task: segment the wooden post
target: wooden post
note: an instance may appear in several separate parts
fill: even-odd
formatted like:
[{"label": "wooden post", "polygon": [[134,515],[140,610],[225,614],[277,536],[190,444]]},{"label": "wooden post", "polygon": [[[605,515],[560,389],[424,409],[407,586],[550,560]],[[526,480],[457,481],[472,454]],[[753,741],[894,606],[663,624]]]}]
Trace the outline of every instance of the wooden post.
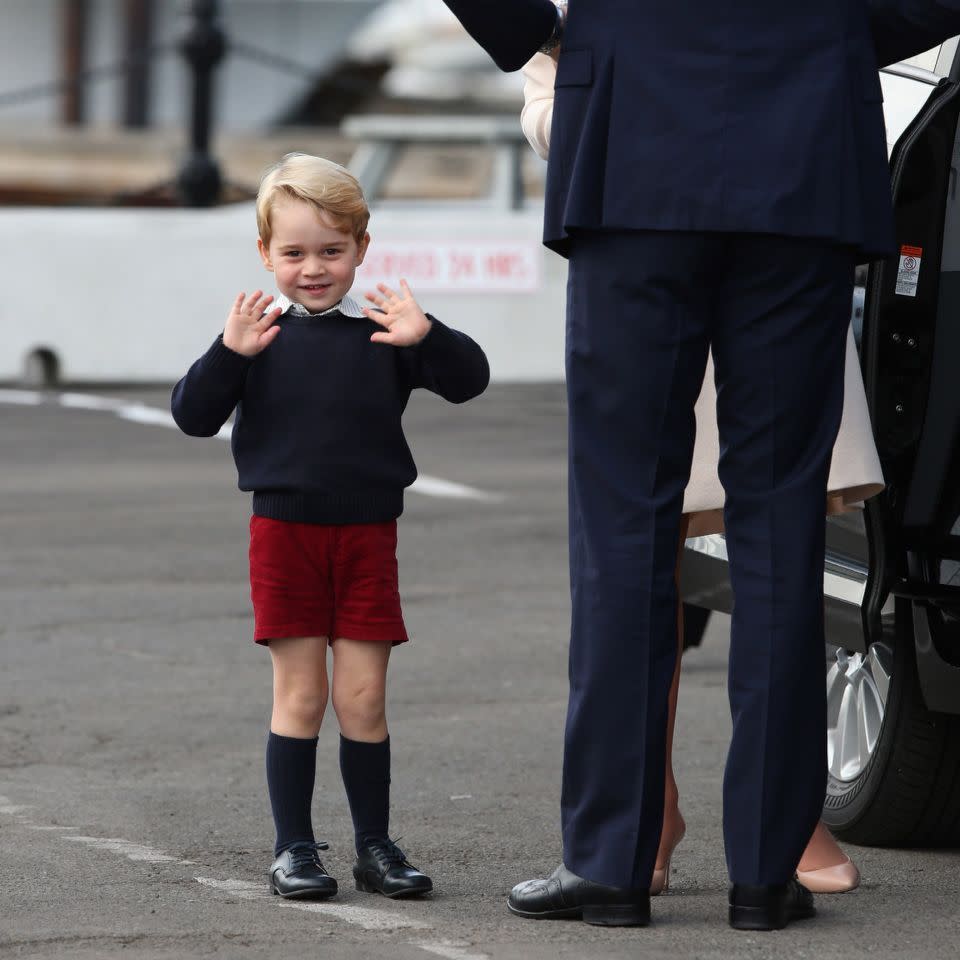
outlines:
[{"label": "wooden post", "polygon": [[154,0],[124,0],[124,55],[130,63],[126,76],[122,94],[121,119],[123,126],[130,128],[146,128],[149,124],[151,64],[145,55],[153,39]]}]

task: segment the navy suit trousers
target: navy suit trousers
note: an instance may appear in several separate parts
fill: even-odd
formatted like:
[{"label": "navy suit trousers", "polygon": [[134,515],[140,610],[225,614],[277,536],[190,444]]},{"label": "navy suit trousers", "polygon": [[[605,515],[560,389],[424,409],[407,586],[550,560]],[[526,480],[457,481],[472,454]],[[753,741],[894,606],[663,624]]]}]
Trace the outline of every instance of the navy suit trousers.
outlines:
[{"label": "navy suit trousers", "polygon": [[568,291],[567,356],[571,597],[570,694],[565,740],[562,805],[564,862],[573,872],[602,884],[646,888],[651,880],[662,825],[667,701],[677,650],[677,595],[674,575],[683,495],[690,471],[696,426],[694,411],[711,345],[715,360],[727,544],[735,596],[728,681],[733,730],[724,783],[724,833],[730,879],[743,884],[782,883],[791,877],[819,816],[826,779],[826,712],[824,676],[823,571],[826,484],[841,416],[846,332],[850,317],[854,263],[850,247],[778,236],[712,233],[580,231],[572,237]]}]

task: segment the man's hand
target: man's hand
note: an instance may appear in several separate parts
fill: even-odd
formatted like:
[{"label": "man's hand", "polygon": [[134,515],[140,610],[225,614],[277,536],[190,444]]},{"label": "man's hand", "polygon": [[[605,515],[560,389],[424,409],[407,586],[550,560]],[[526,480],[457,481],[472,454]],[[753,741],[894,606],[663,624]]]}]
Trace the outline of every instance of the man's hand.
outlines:
[{"label": "man's hand", "polygon": [[401,280],[402,295],[395,292],[384,284],[378,284],[377,288],[381,292],[382,296],[371,293],[365,295],[368,300],[385,312],[381,313],[370,308],[364,308],[364,315],[386,329],[375,333],[371,337],[371,341],[402,347],[414,345],[423,339],[431,328],[431,323],[415,300],[409,286],[405,280]]},{"label": "man's hand", "polygon": [[256,356],[270,345],[279,333],[281,329],[273,325],[282,313],[282,309],[278,307],[266,312],[274,296],[264,297],[263,292],[257,289],[248,299],[243,292],[236,298],[224,328],[223,339],[224,346],[235,352],[248,357]]}]

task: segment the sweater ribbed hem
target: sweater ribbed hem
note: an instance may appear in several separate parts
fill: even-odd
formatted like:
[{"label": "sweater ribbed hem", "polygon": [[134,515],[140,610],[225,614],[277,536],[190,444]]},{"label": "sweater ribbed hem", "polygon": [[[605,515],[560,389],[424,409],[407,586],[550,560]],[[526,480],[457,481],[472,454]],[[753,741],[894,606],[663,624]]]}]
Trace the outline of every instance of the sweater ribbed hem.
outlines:
[{"label": "sweater ribbed hem", "polygon": [[403,512],[403,490],[372,493],[355,493],[327,494],[271,491],[253,493],[253,513],[258,516],[281,521],[322,524],[380,523],[396,519]]}]

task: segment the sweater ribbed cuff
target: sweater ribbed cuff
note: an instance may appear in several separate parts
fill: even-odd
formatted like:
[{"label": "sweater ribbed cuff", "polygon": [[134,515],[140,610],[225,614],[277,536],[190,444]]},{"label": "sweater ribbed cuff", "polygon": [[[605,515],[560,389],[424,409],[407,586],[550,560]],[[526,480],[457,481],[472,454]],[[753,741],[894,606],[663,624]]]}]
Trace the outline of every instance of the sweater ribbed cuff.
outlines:
[{"label": "sweater ribbed cuff", "polygon": [[428,333],[418,345],[422,354],[431,359],[439,360],[452,354],[456,355],[461,344],[456,334],[448,327],[431,314],[426,314],[431,322],[431,327]]},{"label": "sweater ribbed cuff", "polygon": [[245,372],[254,358],[245,356],[234,351],[224,345],[221,334],[213,343],[203,357],[203,363],[209,370],[221,370],[225,372],[229,371],[239,373]]},{"label": "sweater ribbed cuff", "polygon": [[462,402],[482,393],[489,381],[489,365],[485,355],[476,343],[465,334],[447,327],[440,321],[428,314],[432,322],[431,330],[418,346],[423,366],[433,374],[438,384],[443,384],[437,392],[451,402]]}]

